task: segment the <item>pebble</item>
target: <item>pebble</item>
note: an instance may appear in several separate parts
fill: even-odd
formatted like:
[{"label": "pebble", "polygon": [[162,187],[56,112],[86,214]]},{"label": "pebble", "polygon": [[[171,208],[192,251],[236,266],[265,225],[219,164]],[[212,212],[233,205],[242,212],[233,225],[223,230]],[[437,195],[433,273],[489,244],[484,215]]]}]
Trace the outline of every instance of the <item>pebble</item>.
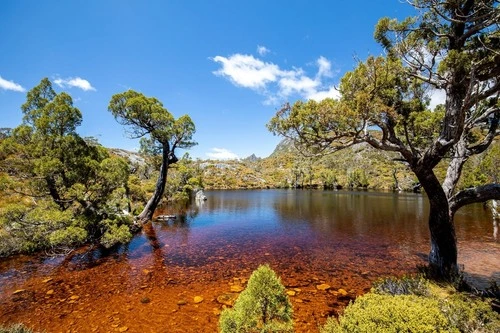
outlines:
[{"label": "pebble", "polygon": [[238,293],[244,290],[244,287],[243,287],[239,285],[233,285],[231,287],[230,286],[231,292],[235,292]]},{"label": "pebble", "polygon": [[54,290],[52,289],[50,290],[49,290],[45,293],[48,295],[53,295],[54,294]]},{"label": "pebble", "polygon": [[234,293],[227,293],[217,297],[217,302],[221,304],[229,306],[233,306],[234,302],[235,302],[239,295],[240,294]]},{"label": "pebble", "polygon": [[346,296],[348,295],[348,292],[345,290],[341,288],[340,290],[339,288],[337,292],[341,295],[344,296]]},{"label": "pebble", "polygon": [[178,302],[177,300],[177,305],[181,305],[180,306],[188,304],[187,303],[187,301],[185,300],[179,300]]},{"label": "pebble", "polygon": [[203,302],[204,298],[200,296],[195,296],[193,300],[193,301],[195,304],[199,304],[199,303]]},{"label": "pebble", "polygon": [[316,285],[316,287],[318,290],[322,290],[324,291],[330,289],[331,287],[330,285],[323,283],[324,284]]}]

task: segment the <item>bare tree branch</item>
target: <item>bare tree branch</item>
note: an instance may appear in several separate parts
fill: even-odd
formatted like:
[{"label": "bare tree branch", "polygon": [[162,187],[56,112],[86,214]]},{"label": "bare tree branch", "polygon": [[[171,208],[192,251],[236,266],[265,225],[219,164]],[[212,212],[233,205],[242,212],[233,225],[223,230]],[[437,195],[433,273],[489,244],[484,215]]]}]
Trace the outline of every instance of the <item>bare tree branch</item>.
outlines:
[{"label": "bare tree branch", "polygon": [[489,200],[500,200],[500,184],[488,184],[482,186],[466,189],[459,192],[449,199],[450,209],[450,213],[452,216],[462,207],[469,204],[485,202]]}]

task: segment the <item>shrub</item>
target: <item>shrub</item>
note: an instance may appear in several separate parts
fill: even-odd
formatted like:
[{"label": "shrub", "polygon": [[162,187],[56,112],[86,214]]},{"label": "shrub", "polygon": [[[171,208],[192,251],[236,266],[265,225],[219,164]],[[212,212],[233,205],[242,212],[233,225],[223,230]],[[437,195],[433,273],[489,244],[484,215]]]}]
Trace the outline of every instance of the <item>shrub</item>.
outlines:
[{"label": "shrub", "polygon": [[420,276],[415,277],[407,277],[399,278],[391,277],[375,282],[372,289],[372,292],[383,295],[410,295],[427,296],[430,294],[429,285],[429,281]]},{"label": "shrub", "polygon": [[443,300],[440,306],[442,311],[449,321],[452,326],[457,328],[461,332],[500,332],[500,315],[493,311],[489,303],[479,300],[475,300],[460,294],[451,296],[447,299]]},{"label": "shrub", "polygon": [[0,333],[34,333],[34,331],[28,328],[21,324],[16,324],[6,327],[4,327],[0,326]]},{"label": "shrub", "polygon": [[248,333],[259,332],[263,333],[280,332],[282,333],[293,332],[292,310],[292,306],[287,296],[285,288],[281,283],[280,279],[268,265],[263,265],[253,272],[248,282],[246,289],[241,293],[236,302],[233,309],[227,309],[222,312],[219,323],[221,333]]},{"label": "shrub", "polygon": [[340,316],[338,321],[334,318],[329,318],[319,332],[324,333],[359,332],[452,332],[473,333],[500,332],[500,315],[493,311],[489,303],[462,293],[456,293],[455,289],[449,287],[445,288],[431,283],[422,277],[405,277],[401,279],[389,278],[375,283],[371,293],[358,298],[346,308],[344,314]]},{"label": "shrub", "polygon": [[417,333],[450,332],[459,332],[458,330],[450,327],[449,321],[440,310],[439,303],[437,299],[416,296],[414,295],[401,295],[397,296],[387,295],[382,295],[371,293],[358,298],[346,308],[343,315],[339,317],[339,322],[332,318],[330,318],[320,332],[325,333],[355,332],[362,333],[364,332],[369,333],[413,332]]}]

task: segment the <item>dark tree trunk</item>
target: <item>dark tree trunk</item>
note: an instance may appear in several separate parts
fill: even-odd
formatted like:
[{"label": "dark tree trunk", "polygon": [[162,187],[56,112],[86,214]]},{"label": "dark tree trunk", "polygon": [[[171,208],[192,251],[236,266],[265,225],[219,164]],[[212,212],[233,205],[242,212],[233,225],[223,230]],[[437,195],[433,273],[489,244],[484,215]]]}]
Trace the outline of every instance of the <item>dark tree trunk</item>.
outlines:
[{"label": "dark tree trunk", "polygon": [[416,169],[415,172],[428,197],[430,206],[429,219],[429,225],[431,240],[431,248],[429,256],[429,263],[431,271],[436,277],[448,280],[455,278],[458,274],[457,253],[457,243],[452,215],[450,213],[448,200],[442,187],[432,170]]},{"label": "dark tree trunk", "polygon": [[54,202],[59,206],[61,210],[65,210],[66,208],[60,196],[56,187],[56,181],[50,176],[46,176],[45,178],[48,190]]},{"label": "dark tree trunk", "polygon": [[168,143],[165,144],[163,144],[162,155],[162,163],[160,169],[160,174],[156,183],[155,191],[152,196],[147,203],[142,212],[138,215],[137,220],[140,225],[147,223],[148,221],[152,219],[154,212],[162,197],[164,193],[167,178],[168,166],[178,161],[174,154],[170,151],[170,147]]}]

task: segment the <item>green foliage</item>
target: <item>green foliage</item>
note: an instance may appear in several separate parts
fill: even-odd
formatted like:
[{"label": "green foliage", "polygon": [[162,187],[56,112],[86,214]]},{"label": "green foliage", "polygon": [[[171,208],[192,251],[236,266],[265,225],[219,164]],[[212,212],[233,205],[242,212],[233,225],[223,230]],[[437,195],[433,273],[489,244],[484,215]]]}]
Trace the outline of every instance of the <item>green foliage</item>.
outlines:
[{"label": "green foliage", "polygon": [[5,326],[0,326],[0,333],[36,333],[31,329],[30,329],[25,326],[21,324],[13,324],[15,325]]},{"label": "green foliage", "polygon": [[397,278],[391,277],[378,281],[373,284],[372,292],[383,295],[409,295],[426,296],[430,295],[429,281],[424,278],[420,276],[415,277],[407,277]]},{"label": "green foliage", "polygon": [[500,332],[500,315],[492,310],[489,303],[464,294],[457,293],[454,289],[449,287],[445,288],[438,286],[421,277],[405,277],[401,279],[389,278],[375,283],[371,292],[358,298],[348,306],[338,320],[330,317],[319,332],[323,333],[358,332],[460,332],[466,333],[481,332]]},{"label": "green foliage", "polygon": [[132,237],[130,230],[131,221],[126,219],[125,217],[110,219],[106,219],[100,222],[104,226],[105,231],[103,235],[100,240],[100,242],[104,247],[109,248],[117,244],[126,243],[130,241]]},{"label": "green foliage", "polygon": [[233,309],[227,309],[222,312],[219,323],[221,333],[249,333],[293,332],[292,307],[287,295],[286,291],[279,278],[271,268],[267,265],[263,265],[253,272],[248,282],[246,289],[241,293],[236,302]]},{"label": "green foliage", "polygon": [[460,186],[462,188],[467,188],[477,186],[486,183],[500,183],[500,171],[498,167],[500,164],[500,141],[495,141],[486,152],[480,155],[473,156],[464,167],[464,176]]},{"label": "green foliage", "polygon": [[[17,252],[30,252],[42,249],[58,250],[81,244],[87,240],[88,234],[82,225],[80,220],[75,219],[71,211],[61,211],[53,202],[47,201],[31,207],[27,205],[19,204],[10,204],[0,210],[0,227],[10,236],[5,239],[2,238],[2,245],[0,245],[0,255],[6,255]],[[15,239],[14,245],[10,242]]]},{"label": "green foliage", "polygon": [[[2,238],[0,248],[3,255],[18,252],[29,252],[42,249],[56,251],[79,245],[89,240],[97,242],[102,235],[113,235],[118,232],[101,221],[107,218],[115,219],[128,207],[127,186],[129,174],[129,166],[123,159],[111,155],[94,140],[81,138],[75,131],[82,121],[81,112],[73,106],[71,97],[64,92],[57,94],[48,79],[44,79],[27,93],[27,99],[21,108],[24,114],[23,123],[4,136],[0,142],[0,186],[10,202],[26,200],[21,204],[5,204],[0,214]],[[127,239],[122,228],[115,240]],[[111,237],[106,236],[106,244]]]},{"label": "green foliage", "polygon": [[449,320],[451,326],[456,328],[461,332],[500,332],[500,315],[491,310],[491,305],[487,302],[476,299],[472,299],[461,294],[456,294],[442,301],[440,305],[441,310]]},{"label": "green foliage", "polygon": [[160,161],[159,156],[161,151],[161,160],[158,179],[150,199],[138,217],[140,221],[144,223],[151,218],[164,193],[169,165],[176,163],[178,160],[175,154],[176,148],[182,148],[187,149],[197,144],[191,139],[195,131],[195,126],[190,117],[185,114],[176,120],[158,99],[151,97],[147,97],[140,93],[130,90],[113,96],[109,104],[108,109],[113,115],[118,122],[128,127],[132,138],[142,138],[141,143],[141,150],[153,157],[156,164]]},{"label": "green foliage", "polygon": [[358,298],[346,308],[343,315],[339,317],[339,322],[332,318],[328,320],[325,326],[321,329],[321,333],[359,332],[374,333],[408,332],[421,333],[446,332],[459,332],[458,330],[451,327],[448,320],[440,310],[438,300],[431,298],[425,298],[413,295],[402,295],[398,296],[371,294],[368,294]]}]

